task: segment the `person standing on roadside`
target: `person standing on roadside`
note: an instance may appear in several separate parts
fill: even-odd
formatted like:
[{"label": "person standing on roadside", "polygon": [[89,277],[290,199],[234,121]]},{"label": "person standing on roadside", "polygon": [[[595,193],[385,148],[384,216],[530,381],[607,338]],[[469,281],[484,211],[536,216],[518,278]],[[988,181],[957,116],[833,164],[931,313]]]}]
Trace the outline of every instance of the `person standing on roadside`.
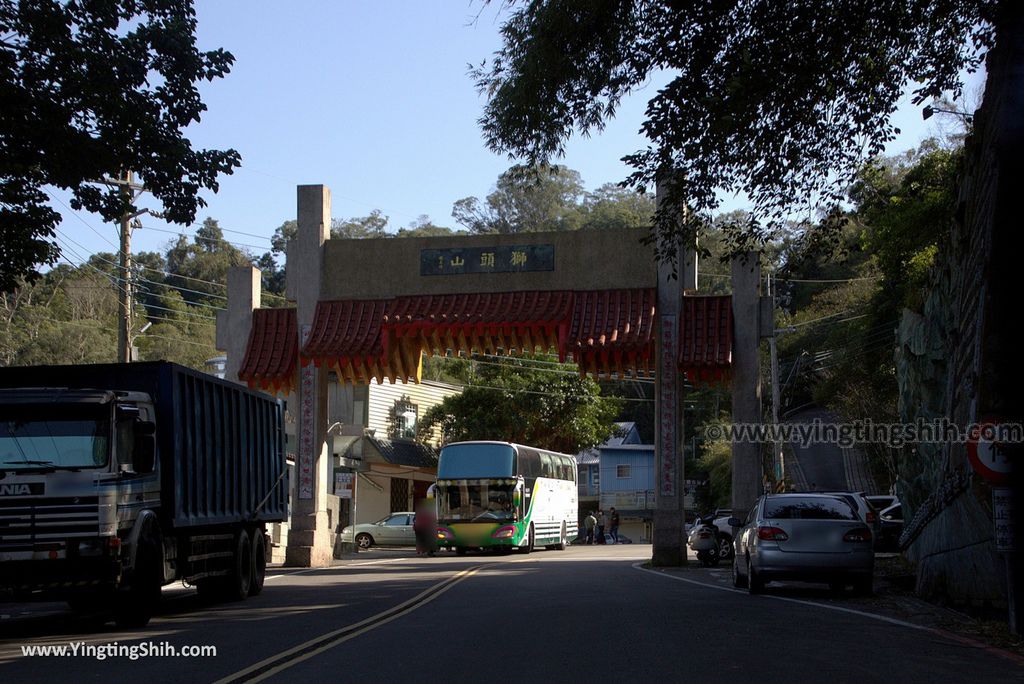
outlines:
[{"label": "person standing on roadside", "polygon": [[603,510],[598,510],[596,517],[597,521],[596,544],[605,544],[605,531],[607,527],[608,519]]},{"label": "person standing on roadside", "polygon": [[609,532],[612,539],[612,543],[617,544],[619,543],[618,532],[620,522],[620,518],[619,514],[614,507],[611,506],[609,518]]},{"label": "person standing on roadside", "polygon": [[594,544],[594,534],[597,521],[593,513],[588,513],[584,520],[584,524],[586,535],[585,540],[585,544],[590,545]]}]

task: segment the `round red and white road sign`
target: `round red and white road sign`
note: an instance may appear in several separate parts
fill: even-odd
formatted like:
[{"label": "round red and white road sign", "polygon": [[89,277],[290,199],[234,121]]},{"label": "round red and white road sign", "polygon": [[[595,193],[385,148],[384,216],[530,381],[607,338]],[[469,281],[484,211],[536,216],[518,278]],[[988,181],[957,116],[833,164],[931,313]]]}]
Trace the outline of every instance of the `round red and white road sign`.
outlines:
[{"label": "round red and white road sign", "polygon": [[1011,463],[1004,433],[1004,427],[996,420],[982,420],[971,428],[966,446],[969,460],[975,472],[992,484],[1002,484],[1008,480],[1011,472]]}]

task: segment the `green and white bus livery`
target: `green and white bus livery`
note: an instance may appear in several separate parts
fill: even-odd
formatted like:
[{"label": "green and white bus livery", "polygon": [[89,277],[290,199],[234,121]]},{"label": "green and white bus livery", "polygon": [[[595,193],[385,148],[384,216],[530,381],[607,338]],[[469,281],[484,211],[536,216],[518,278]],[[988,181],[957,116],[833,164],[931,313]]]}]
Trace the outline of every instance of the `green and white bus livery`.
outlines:
[{"label": "green and white bus livery", "polygon": [[537,545],[553,549],[564,549],[570,537],[576,533],[578,508],[577,465],[573,456],[506,442],[474,441],[449,444],[441,450],[436,487],[439,544],[455,549],[460,555],[471,549],[491,549],[508,552],[515,548],[528,553]]}]

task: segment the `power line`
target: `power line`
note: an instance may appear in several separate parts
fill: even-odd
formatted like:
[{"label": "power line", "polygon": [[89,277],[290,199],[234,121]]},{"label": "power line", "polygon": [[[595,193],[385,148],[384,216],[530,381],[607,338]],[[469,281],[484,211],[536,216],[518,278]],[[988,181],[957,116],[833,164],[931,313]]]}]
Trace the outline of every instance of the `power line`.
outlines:
[{"label": "power line", "polygon": [[[193,241],[201,241],[218,243],[222,243],[237,247],[245,247],[260,250],[265,249],[265,246],[258,246],[245,243],[238,243],[226,240],[222,238],[209,238],[196,235],[191,235]],[[146,230],[171,234],[186,237],[186,234],[180,231],[174,231],[165,229],[157,228],[150,226],[140,225],[139,228]]]},{"label": "power line", "polygon": [[213,345],[200,343],[181,338],[149,333],[140,333],[135,336],[136,338],[143,337],[170,340],[176,343],[183,343],[208,349],[210,348],[214,348]]}]

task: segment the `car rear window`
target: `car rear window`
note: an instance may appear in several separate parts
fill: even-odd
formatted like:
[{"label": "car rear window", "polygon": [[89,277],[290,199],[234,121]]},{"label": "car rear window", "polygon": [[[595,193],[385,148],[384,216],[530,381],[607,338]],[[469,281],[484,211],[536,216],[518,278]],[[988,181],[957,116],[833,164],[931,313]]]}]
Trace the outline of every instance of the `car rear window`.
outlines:
[{"label": "car rear window", "polygon": [[764,508],[764,517],[768,519],[840,520],[857,520],[856,514],[849,504],[838,498],[820,497],[790,497],[766,500]]}]

